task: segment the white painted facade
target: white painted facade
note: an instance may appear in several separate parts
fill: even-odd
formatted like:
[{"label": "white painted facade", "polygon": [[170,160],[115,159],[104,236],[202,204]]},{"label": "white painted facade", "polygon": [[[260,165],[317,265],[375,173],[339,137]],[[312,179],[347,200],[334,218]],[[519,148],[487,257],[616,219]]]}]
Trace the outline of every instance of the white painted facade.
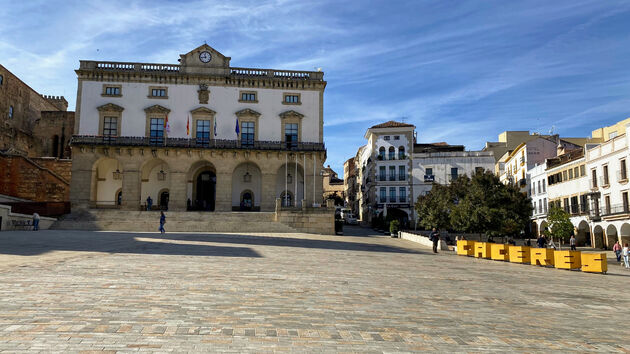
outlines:
[{"label": "white painted facade", "polygon": [[537,234],[540,229],[538,226],[546,219],[548,208],[547,179],[546,167],[548,166],[545,163],[534,166],[533,168],[529,169],[527,174],[531,183],[530,185],[529,196],[531,197],[533,206],[532,217],[533,222],[536,223],[536,230],[532,230],[534,234]]},{"label": "white painted facade", "polygon": [[[80,104],[81,110],[78,135],[99,135],[99,112],[96,108],[109,103],[123,107],[120,136],[145,136],[147,120],[144,109],[156,104],[170,109],[168,116],[171,131],[167,137],[186,138],[186,123],[189,119],[191,135],[193,130],[190,111],[200,107],[206,107],[216,112],[217,130],[216,139],[238,139],[235,131],[236,123],[235,112],[248,108],[260,113],[258,128],[258,140],[269,141],[281,141],[282,121],[279,114],[291,110],[303,114],[300,141],[305,142],[319,142],[320,133],[320,95],[318,91],[301,90],[293,88],[279,89],[268,89],[258,88],[246,90],[256,92],[258,96],[258,103],[249,103],[239,102],[240,93],[244,89],[236,87],[209,86],[210,98],[207,104],[200,104],[198,98],[199,85],[121,82],[113,81],[107,83],[121,86],[121,97],[102,96],[104,82],[84,81],[81,86]],[[283,93],[299,92],[301,97],[301,105],[283,105]],[[149,89],[153,86],[167,87],[168,99],[149,98]]]},{"label": "white painted facade", "polygon": [[[590,148],[586,150],[587,171],[589,184],[593,192],[597,193],[594,197],[591,206],[596,214],[591,225],[595,245],[605,245],[610,249],[616,240],[623,242],[630,242],[630,211],[628,205],[628,195],[630,191],[630,185],[628,181],[629,141],[628,134],[621,134],[599,145]],[[625,164],[625,168],[621,167]]]},{"label": "white painted facade", "polygon": [[452,177],[466,175],[470,177],[478,170],[492,172],[495,165],[495,159],[491,151],[449,151],[447,152],[433,152],[413,153],[412,158],[412,176],[413,200],[415,203],[419,196],[427,194],[432,188],[433,182],[445,185],[450,184]]}]

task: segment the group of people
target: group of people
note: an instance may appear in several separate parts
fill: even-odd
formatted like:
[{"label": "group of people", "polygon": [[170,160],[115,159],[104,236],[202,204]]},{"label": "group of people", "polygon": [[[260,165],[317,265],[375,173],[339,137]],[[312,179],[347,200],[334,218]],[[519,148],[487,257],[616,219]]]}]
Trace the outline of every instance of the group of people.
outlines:
[{"label": "group of people", "polygon": [[623,257],[625,268],[630,268],[630,259],[629,261],[630,250],[627,242],[624,245],[622,249],[621,244],[617,240],[615,244],[613,247],[613,251],[614,251],[617,258],[617,262],[621,262],[621,258],[623,255]]},{"label": "group of people", "polygon": [[[557,249],[556,244],[552,241],[554,240],[547,241],[547,239],[544,233],[540,233],[542,234],[537,238],[536,244],[537,243],[538,248],[546,248],[546,245],[553,249]],[[571,235],[569,241],[570,246],[570,250],[574,250],[573,251],[577,250],[576,245],[576,239],[574,235]],[[529,242],[529,240],[526,241]]]}]

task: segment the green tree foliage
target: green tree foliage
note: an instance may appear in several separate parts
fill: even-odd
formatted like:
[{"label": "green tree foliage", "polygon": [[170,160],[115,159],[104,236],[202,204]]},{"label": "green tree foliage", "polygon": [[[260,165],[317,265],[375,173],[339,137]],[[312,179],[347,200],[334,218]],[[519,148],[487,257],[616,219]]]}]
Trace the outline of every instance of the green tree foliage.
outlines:
[{"label": "green tree foliage", "polygon": [[508,235],[516,235],[527,227],[532,208],[530,199],[521,193],[517,187],[502,184],[494,174],[488,172],[474,174],[471,179],[463,175],[447,186],[434,184],[433,188],[430,193],[419,198],[416,207],[420,220],[420,224],[426,228],[435,227],[447,228],[470,233],[484,233],[489,236]]},{"label": "green tree foliage", "polygon": [[561,241],[564,242],[564,239],[570,236],[574,229],[573,225],[570,220],[569,214],[562,209],[557,207],[552,207],[549,211],[547,217],[548,222],[549,226],[549,232],[552,237]]}]

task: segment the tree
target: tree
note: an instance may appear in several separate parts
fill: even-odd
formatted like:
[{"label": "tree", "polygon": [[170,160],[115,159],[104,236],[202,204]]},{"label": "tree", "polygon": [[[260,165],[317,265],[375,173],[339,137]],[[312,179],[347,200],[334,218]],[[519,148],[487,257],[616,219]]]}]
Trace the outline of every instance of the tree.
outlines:
[{"label": "tree", "polygon": [[454,230],[471,233],[484,233],[489,236],[508,235],[516,235],[527,227],[532,208],[529,200],[517,187],[502,184],[494,174],[488,172],[475,173],[471,178],[462,176],[453,181],[448,187],[435,185],[429,194],[418,199],[416,206],[421,225],[428,228],[432,225],[446,225]]},{"label": "tree", "polygon": [[559,240],[561,245],[564,241],[564,238],[570,236],[574,229],[573,225],[570,220],[569,214],[562,209],[557,207],[552,207],[549,211],[547,217],[548,222],[549,226],[549,232],[553,241],[553,237]]},{"label": "tree", "polygon": [[453,201],[451,197],[451,192],[447,186],[434,183],[431,190],[428,194],[419,196],[415,208],[418,215],[420,225],[427,229],[435,228],[445,229],[450,227],[450,211],[453,205]]},{"label": "tree", "polygon": [[326,198],[327,200],[330,199],[334,200],[334,204],[338,206],[343,206],[344,204],[344,199],[337,194],[337,191],[335,191]]}]

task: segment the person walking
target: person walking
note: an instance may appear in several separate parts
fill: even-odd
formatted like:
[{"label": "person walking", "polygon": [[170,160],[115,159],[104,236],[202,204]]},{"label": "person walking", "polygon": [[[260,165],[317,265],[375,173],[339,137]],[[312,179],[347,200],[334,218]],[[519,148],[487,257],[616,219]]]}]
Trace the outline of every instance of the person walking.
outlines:
[{"label": "person walking", "polygon": [[623,248],[622,250],[625,266],[625,268],[630,268],[629,257],[629,250],[628,243],[625,243]]},{"label": "person walking", "polygon": [[537,242],[538,249],[539,248],[544,248],[545,242],[544,236],[542,234],[538,237]]},{"label": "person walking", "polygon": [[160,223],[159,231],[163,234],[165,233],[164,225],[166,221],[166,217],[163,211],[161,211],[160,219],[159,223]]},{"label": "person walking", "polygon": [[571,235],[570,240],[570,249],[573,251],[577,250],[576,249],[576,240],[574,235]]},{"label": "person walking", "polygon": [[429,238],[432,242],[433,244],[433,252],[436,253],[437,253],[437,246],[440,239],[440,235],[436,228],[433,228]]},{"label": "person walking", "polygon": [[616,256],[617,260],[617,262],[621,263],[621,254],[622,248],[618,241],[617,240],[613,247],[613,250]]},{"label": "person walking", "polygon": [[34,231],[38,231],[39,229],[40,215],[36,212],[34,212],[32,218],[33,225],[33,229]]}]

